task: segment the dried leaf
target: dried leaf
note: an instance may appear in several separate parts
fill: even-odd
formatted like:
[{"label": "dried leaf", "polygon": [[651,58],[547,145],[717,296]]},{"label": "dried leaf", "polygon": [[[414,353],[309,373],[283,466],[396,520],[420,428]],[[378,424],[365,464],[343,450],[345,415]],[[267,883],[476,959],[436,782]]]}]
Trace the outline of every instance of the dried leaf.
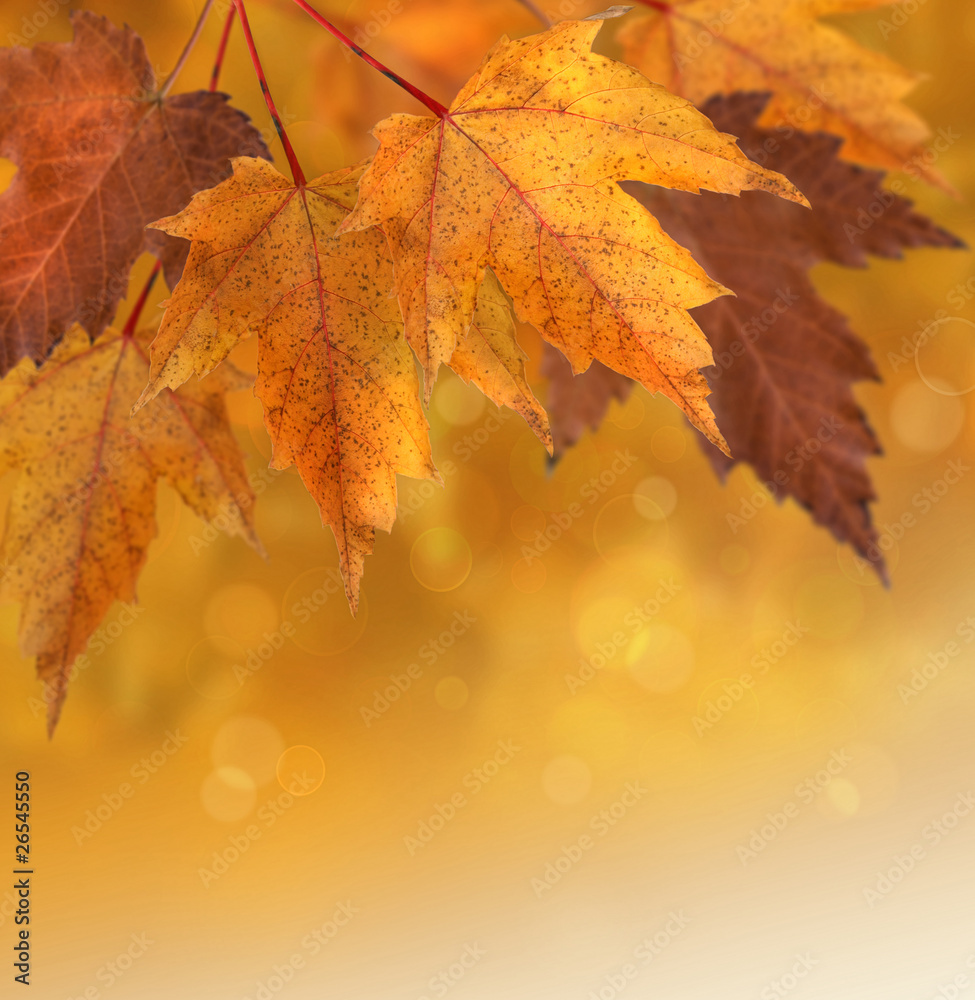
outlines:
[{"label": "dried leaf", "polygon": [[699,369],[711,363],[711,350],[687,311],[725,292],[616,183],[629,177],[690,191],[708,188],[736,194],[745,189],[764,189],[801,202],[802,198],[786,180],[746,160],[730,137],[718,133],[698,111],[628,67],[590,52],[600,21],[566,21],[545,32],[516,41],[500,40],[442,118],[393,115],[374,129],[381,146],[361,181],[359,202],[343,230],[383,226],[390,239],[407,338],[424,365],[428,395],[440,365],[448,361],[470,327],[485,267],[490,267],[513,300],[516,313],[562,351],[578,373],[597,360],[672,398],[719,447],[723,444],[706,401],[708,387]]},{"label": "dried leaf", "polygon": [[134,601],[136,580],[146,560],[147,549],[155,533],[156,480],[166,478],[190,507],[207,520],[223,514],[230,533],[237,533],[259,548],[251,520],[254,499],[225,409],[224,393],[248,384],[230,365],[209,382],[168,393],[130,420],[129,411],[148,374],[148,334],[126,339],[110,328],[93,345],[83,328],[74,326],[39,370],[25,360],[0,382],[0,470],[19,469],[0,557],[8,569],[0,585],[0,599],[21,602],[20,642],[24,655],[37,655],[37,672],[45,682],[51,732],[59,717],[72,667],[114,601]]},{"label": "dried leaf", "polygon": [[391,530],[396,514],[396,474],[438,479],[432,460],[427,422],[418,399],[419,388],[414,359],[403,337],[401,317],[392,292],[392,273],[385,239],[379,230],[337,238],[334,232],[354,204],[361,168],[344,169],[296,187],[264,160],[235,159],[233,176],[213,189],[199,193],[181,214],[156,223],[169,234],[193,240],[184,275],[175,290],[152,348],[151,381],[140,402],[145,402],[166,386],[176,387],[195,374],[208,375],[243,337],[258,332],[258,394],[274,447],[273,468],[296,466],[336,538],[350,606],[356,610],[365,555],[372,552],[376,529]]},{"label": "dried leaf", "polygon": [[138,255],[148,249],[162,258],[170,288],[180,279],[186,244],[145,232],[146,224],[183,206],[195,192],[221,181],[229,172],[229,158],[244,154],[268,156],[264,143],[245,115],[228,106],[226,96],[202,91],[157,98],[155,77],[141,39],[129,28],[116,28],[108,20],[87,12],[73,12],[74,41],[0,49],[0,153],[20,168],[0,201],[0,375],[26,356],[39,361],[74,322],[98,336],[127,292],[129,272]]}]

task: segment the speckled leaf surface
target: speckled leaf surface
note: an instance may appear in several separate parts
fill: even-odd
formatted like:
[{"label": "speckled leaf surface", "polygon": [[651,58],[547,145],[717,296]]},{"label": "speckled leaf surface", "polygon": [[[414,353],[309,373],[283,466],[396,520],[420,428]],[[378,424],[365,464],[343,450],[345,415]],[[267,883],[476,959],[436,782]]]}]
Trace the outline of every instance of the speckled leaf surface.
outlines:
[{"label": "speckled leaf surface", "polygon": [[514,41],[500,40],[442,118],[392,115],[373,130],[381,146],[360,184],[360,198],[345,230],[382,226],[389,236],[407,337],[425,368],[427,391],[470,327],[484,270],[489,266],[512,299],[518,318],[531,323],[582,372],[596,359],[672,399],[713,442],[724,447],[706,400],[709,389],[699,369],[711,363],[711,349],[687,311],[724,292],[636,201],[619,189],[619,180],[641,180],[684,191],[711,190],[735,194],[747,189],[767,190],[801,202],[801,196],[785,179],[751,162],[692,105],[647,80],[638,71],[590,51],[602,21],[566,21],[540,34]]},{"label": "speckled leaf surface", "polygon": [[354,204],[361,167],[336,171],[298,188],[262,159],[236,159],[233,176],[212,190],[199,193],[181,214],[157,223],[167,232],[193,241],[183,278],[176,288],[152,348],[151,382],[142,399],[212,371],[243,337],[258,333],[258,378],[255,391],[262,402],[273,445],[273,467],[281,469],[295,465],[336,538],[350,606],[356,609],[365,556],[373,550],[376,529],[391,530],[396,514],[396,474],[435,479],[427,421],[419,401],[419,383],[392,288],[392,272],[385,236],[378,230],[337,238],[336,229]]},{"label": "speckled leaf surface", "polygon": [[889,170],[908,170],[942,186],[948,186],[924,155],[930,129],[903,101],[921,79],[886,56],[866,48],[837,27],[818,21],[823,16],[887,8],[894,0],[671,0],[652,5],[658,9],[634,11],[619,33],[624,59],[673,91],[700,105],[714,95],[742,91],[767,91],[772,96],[758,125],[788,131],[828,132],[843,138],[842,157]]},{"label": "speckled leaf surface", "polygon": [[44,680],[52,731],[59,717],[72,668],[114,600],[133,601],[138,577],[155,533],[156,480],[164,477],[198,515],[211,520],[222,514],[228,530],[258,546],[251,519],[254,501],[239,448],[228,423],[224,398],[227,390],[245,388],[247,381],[229,365],[209,382],[166,393],[132,418],[131,403],[146,382],[150,333],[126,339],[110,328],[93,345],[83,328],[74,326],[40,369],[25,360],[0,382],[0,471],[19,470],[0,553],[6,571],[0,584],[0,599],[21,602],[20,642],[25,655],[36,655],[38,675]]}]

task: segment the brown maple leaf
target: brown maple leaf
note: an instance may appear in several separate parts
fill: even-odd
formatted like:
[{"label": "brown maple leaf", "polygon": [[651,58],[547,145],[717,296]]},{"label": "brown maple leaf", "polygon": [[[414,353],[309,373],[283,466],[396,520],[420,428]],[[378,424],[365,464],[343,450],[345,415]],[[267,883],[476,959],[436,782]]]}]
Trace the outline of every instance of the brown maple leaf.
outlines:
[{"label": "brown maple leaf", "polygon": [[716,364],[706,372],[713,389],[712,406],[735,460],[710,447],[706,448],[718,472],[725,473],[735,461],[748,461],[779,497],[793,496],[839,539],[849,543],[884,575],[883,559],[867,505],[875,496],[864,459],[879,452],[877,441],[852,393],[854,381],[879,377],[866,345],[851,331],[845,318],[819,297],[807,273],[820,261],[865,267],[869,254],[899,258],[905,246],[959,247],[962,242],[912,210],[910,202],[882,188],[883,172],[865,169],[838,159],[842,140],[828,135],[784,134],[755,127],[769,95],[745,94],[710,100],[703,109],[717,127],[737,135],[745,152],[765,160],[800,186],[812,204],[811,212],[757,192],[736,199],[707,194],[698,198],[635,185],[630,188],[703,263],[710,273],[737,294],[702,307],[695,314],[714,349]]},{"label": "brown maple leaf", "polygon": [[148,333],[130,339],[109,328],[94,344],[79,325],[70,330],[39,369],[25,359],[0,382],[0,471],[19,469],[0,552],[0,563],[7,567],[0,585],[0,599],[21,602],[20,643],[24,656],[37,655],[37,672],[45,684],[49,730],[54,732],[72,670],[114,600],[134,601],[136,581],[155,533],[156,480],[165,477],[192,509],[205,519],[225,518],[228,532],[240,535],[259,548],[252,524],[253,494],[225,410],[224,393],[250,384],[230,366],[205,383],[167,394],[130,419],[131,403],[148,378]]},{"label": "brown maple leaf", "polygon": [[182,207],[196,191],[216,184],[229,173],[229,158],[243,154],[269,156],[262,139],[244,114],[229,107],[226,95],[201,91],[158,98],[156,79],[141,39],[130,28],[116,28],[106,19],[87,12],[72,12],[75,37],[71,42],[0,49],[0,153],[19,167],[10,187],[0,197],[0,375],[25,356],[39,361],[75,321],[95,336],[102,332],[127,290],[130,268],[145,249],[161,257],[170,288],[178,281],[186,254],[186,243],[144,231],[147,224]]}]

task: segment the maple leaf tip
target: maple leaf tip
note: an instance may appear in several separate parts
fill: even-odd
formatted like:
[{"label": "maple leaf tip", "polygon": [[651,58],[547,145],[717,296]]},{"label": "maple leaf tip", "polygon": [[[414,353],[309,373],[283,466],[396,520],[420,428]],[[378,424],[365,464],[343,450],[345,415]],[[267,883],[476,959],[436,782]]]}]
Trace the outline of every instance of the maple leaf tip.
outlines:
[{"label": "maple leaf tip", "polygon": [[154,398],[158,395],[159,389],[155,387],[151,381],[133,405],[130,411],[130,416],[133,417],[150,402]]}]

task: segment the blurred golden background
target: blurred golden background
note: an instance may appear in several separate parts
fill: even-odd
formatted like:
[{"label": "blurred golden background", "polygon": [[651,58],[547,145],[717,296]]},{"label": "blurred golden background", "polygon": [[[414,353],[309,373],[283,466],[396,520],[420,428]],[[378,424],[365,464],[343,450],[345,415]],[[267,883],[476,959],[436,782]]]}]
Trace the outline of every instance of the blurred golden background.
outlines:
[{"label": "blurred golden background", "polygon": [[[238,393],[231,406],[255,485],[266,560],[198,520],[160,487],[160,531],[141,581],[138,611],[115,606],[97,636],[90,667],[75,678],[55,740],[46,740],[40,688],[16,647],[17,607],[0,608],[4,668],[0,731],[4,781],[26,768],[34,779],[36,993],[45,1000],[382,998],[771,998],[789,996],[896,1000],[965,994],[975,981],[973,668],[975,447],[975,277],[970,253],[927,250],[859,272],[822,266],[816,284],[872,347],[885,381],[857,390],[887,453],[871,463],[893,584],[887,591],[793,503],[777,506],[741,466],[720,486],[676,408],[639,390],[551,473],[530,429],[445,371],[429,412],[445,490],[401,480],[401,520],[368,561],[360,616],[353,621],[335,583],[336,549],[296,474],[268,472],[269,447],[256,400]],[[254,2],[250,14],[272,90],[309,177],[369,153],[362,129],[392,110],[416,110],[410,99],[348,58],[339,45],[288,2]],[[963,195],[958,202],[905,177],[906,196],[970,243],[975,241],[972,82],[975,10],[958,0],[921,0],[893,34],[881,29],[882,10],[841,20],[858,39],[929,75],[911,101],[933,126],[957,136],[937,164]],[[535,30],[520,4],[367,0],[316,5],[362,32],[372,52],[444,100],[501,32]],[[161,76],[172,67],[204,4],[95,0],[82,4],[142,33]],[[36,39],[70,38],[66,4],[4,0],[0,41],[38,23]],[[235,32],[221,85],[270,138],[274,134],[239,33]],[[206,87],[223,18],[214,16],[176,89]],[[901,343],[940,315],[952,317],[914,359]],[[8,890],[0,888],[4,948],[13,940]],[[123,320],[151,265],[138,265]],[[944,491],[939,484],[951,464],[965,474]],[[161,287],[144,318],[158,322]]]}]

